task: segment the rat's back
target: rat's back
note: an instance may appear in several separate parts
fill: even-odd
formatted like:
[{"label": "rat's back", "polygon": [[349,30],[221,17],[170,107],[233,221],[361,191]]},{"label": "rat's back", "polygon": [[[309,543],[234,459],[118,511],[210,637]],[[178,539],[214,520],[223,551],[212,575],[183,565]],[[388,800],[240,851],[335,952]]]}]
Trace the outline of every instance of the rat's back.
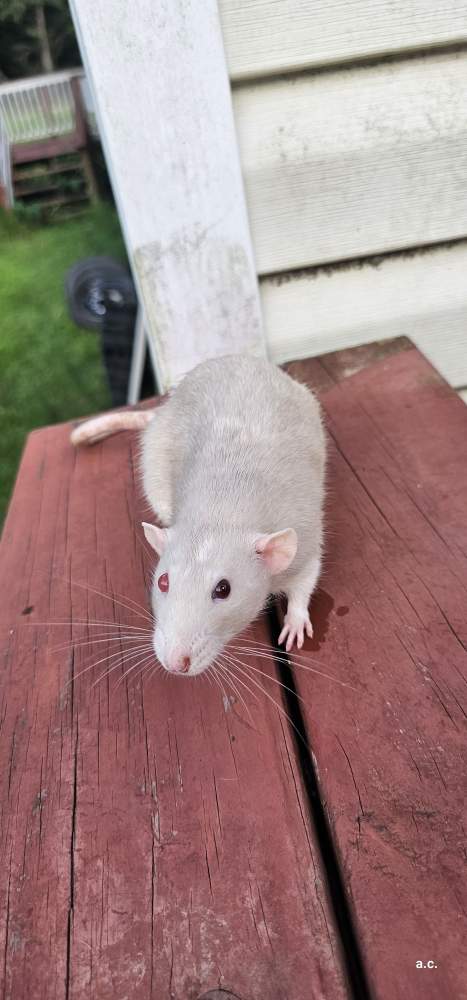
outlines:
[{"label": "rat's back", "polygon": [[232,441],[237,437],[254,446],[264,443],[269,457],[279,455],[284,459],[284,444],[291,457],[301,454],[302,446],[312,437],[316,446],[323,438],[320,408],[317,399],[308,388],[298,383],[276,366],[264,359],[242,355],[232,355],[203,362],[187,374],[174,393],[180,418],[194,445],[217,439],[224,444],[227,437]]},{"label": "rat's back", "polygon": [[239,355],[213,359],[199,365],[189,373],[175,390],[168,405],[172,406],[174,424],[183,444],[174,482],[175,515],[186,512],[188,501],[191,518],[199,517],[249,525],[259,531],[272,532],[290,524],[302,538],[321,518],[325,456],[325,443],[319,404],[312,393],[268,361],[254,357]]}]

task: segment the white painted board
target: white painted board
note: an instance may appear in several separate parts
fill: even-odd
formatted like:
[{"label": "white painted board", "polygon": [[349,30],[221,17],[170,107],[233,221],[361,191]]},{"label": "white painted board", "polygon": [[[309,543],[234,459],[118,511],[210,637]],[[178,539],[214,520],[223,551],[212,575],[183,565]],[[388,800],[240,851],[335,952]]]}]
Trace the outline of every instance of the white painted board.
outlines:
[{"label": "white painted board", "polygon": [[264,279],[260,284],[269,355],[277,363],[306,357],[391,337],[404,336],[411,338],[447,380],[455,387],[467,386],[467,242],[419,253],[395,255],[382,260],[376,266],[364,263]]},{"label": "white painted board", "polygon": [[134,0],[131,4],[118,0],[72,0],[71,7],[83,59],[96,108],[97,118],[131,264],[142,296],[160,388],[166,390],[186,371],[205,358],[229,352],[264,353],[258,290],[235,133],[229,86],[216,0],[195,4],[188,0]]},{"label": "white painted board", "polygon": [[260,275],[458,238],[467,234],[467,56],[452,53],[356,69],[266,82],[237,89],[233,98],[256,260]]},{"label": "white painted board", "polygon": [[230,74],[233,81],[392,53],[467,41],[467,3],[463,0],[443,0],[442,4],[431,0],[352,0],[233,0],[218,0]]}]

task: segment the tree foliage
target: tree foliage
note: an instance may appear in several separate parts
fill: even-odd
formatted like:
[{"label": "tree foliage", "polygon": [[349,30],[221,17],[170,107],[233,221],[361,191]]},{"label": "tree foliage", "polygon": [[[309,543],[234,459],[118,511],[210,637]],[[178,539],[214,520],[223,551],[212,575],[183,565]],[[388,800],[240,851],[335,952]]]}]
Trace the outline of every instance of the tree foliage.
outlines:
[{"label": "tree foliage", "polygon": [[67,0],[0,0],[0,77],[11,79],[80,64],[80,58]]}]

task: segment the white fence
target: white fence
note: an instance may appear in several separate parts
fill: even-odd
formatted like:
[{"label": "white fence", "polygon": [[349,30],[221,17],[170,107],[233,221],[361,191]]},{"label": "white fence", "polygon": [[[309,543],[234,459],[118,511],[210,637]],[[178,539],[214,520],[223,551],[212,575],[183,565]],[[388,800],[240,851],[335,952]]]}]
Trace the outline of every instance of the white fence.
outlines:
[{"label": "white fence", "polygon": [[75,104],[71,84],[72,78],[80,80],[81,92],[90,130],[96,133],[95,120],[89,92],[82,69],[59,72],[0,84],[0,111],[10,144],[28,142],[45,139],[65,134],[73,130],[75,123]]},{"label": "white fence", "polygon": [[6,201],[7,205],[11,205],[13,201],[12,179],[11,172],[10,144],[7,132],[0,112],[0,186],[6,191]]}]

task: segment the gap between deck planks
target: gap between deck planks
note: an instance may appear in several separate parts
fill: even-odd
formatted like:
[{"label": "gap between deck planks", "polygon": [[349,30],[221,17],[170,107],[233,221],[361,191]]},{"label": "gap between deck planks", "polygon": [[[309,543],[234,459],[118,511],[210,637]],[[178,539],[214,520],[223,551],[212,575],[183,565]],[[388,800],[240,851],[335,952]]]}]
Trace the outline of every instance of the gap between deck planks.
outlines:
[{"label": "gap between deck planks", "polygon": [[[117,669],[94,686],[107,664],[88,667],[121,646],[107,637],[105,626],[87,627],[80,621],[123,622],[132,628],[145,624],[136,605],[124,608],[119,595],[146,608],[151,562],[145,552],[139,522],[147,513],[135,483],[136,439],[125,433],[94,448],[75,452],[68,443],[68,425],[33,432],[28,441],[0,546],[1,611],[0,785],[1,789],[0,948],[2,963],[0,982],[5,1000],[191,1000],[220,987],[245,1000],[344,1000],[348,997],[337,939],[289,727],[265,695],[256,701],[242,689],[253,719],[230,690],[225,698],[204,679],[170,678],[159,673],[121,680],[121,657],[110,662]],[[251,663],[274,676],[274,663],[259,659]],[[254,635],[267,641],[266,623],[259,623]],[[277,699],[280,688],[260,678]]]},{"label": "gap between deck planks", "polygon": [[373,994],[377,1000],[462,1000],[467,997],[467,881],[466,876],[467,720],[467,412],[465,405],[410,343],[403,339],[341,352],[285,366],[291,375],[317,389],[323,405],[330,439],[329,503],[325,570],[311,610],[316,636],[304,647],[312,660],[357,688],[317,686],[313,675],[294,669],[322,798],[340,861]]}]

